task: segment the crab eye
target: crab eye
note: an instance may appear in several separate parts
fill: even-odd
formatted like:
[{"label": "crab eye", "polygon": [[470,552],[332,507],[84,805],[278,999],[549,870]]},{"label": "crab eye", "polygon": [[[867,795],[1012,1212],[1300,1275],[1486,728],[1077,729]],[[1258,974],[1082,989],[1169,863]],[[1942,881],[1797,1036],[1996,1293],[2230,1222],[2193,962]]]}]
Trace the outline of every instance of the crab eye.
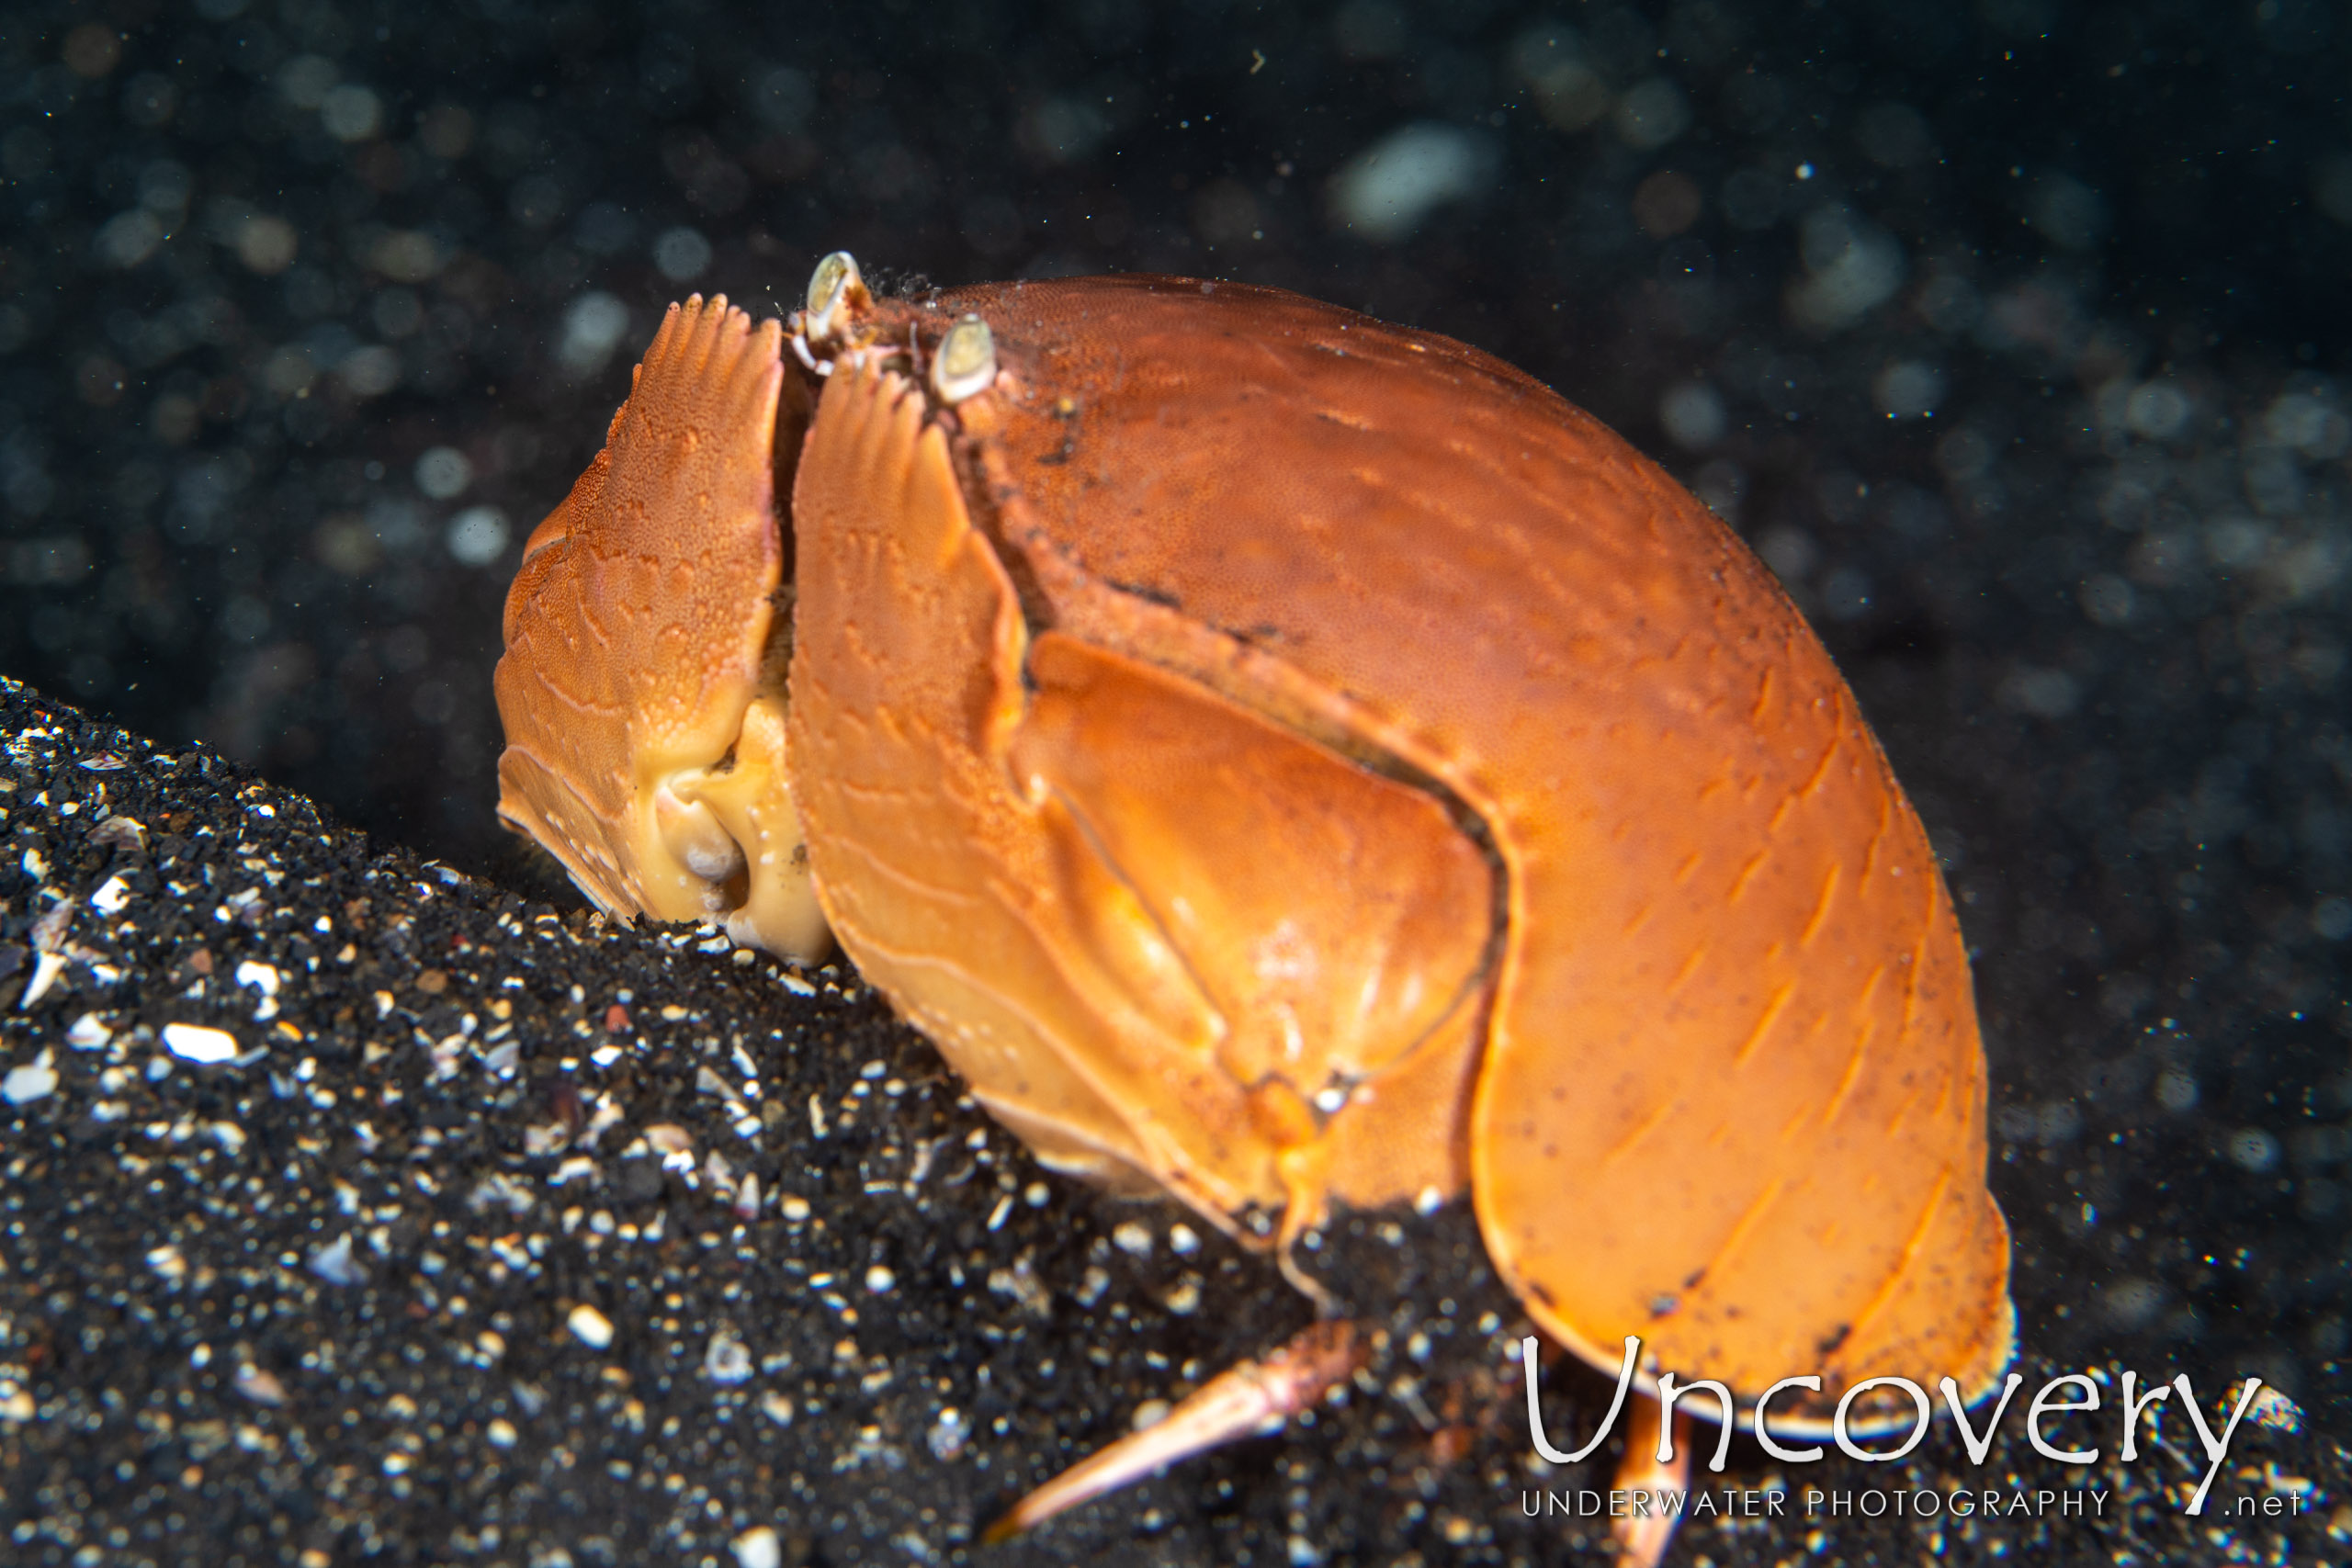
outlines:
[{"label": "crab eye", "polygon": [[854,294],[863,290],[862,276],[854,257],[843,250],[824,255],[812,274],[806,299],[808,335],[821,339],[831,333],[842,310]]},{"label": "crab eye", "polygon": [[933,362],[930,379],[933,393],[943,403],[955,404],[988,389],[993,383],[998,369],[991,331],[984,321],[976,314],[967,314],[946,333]]}]

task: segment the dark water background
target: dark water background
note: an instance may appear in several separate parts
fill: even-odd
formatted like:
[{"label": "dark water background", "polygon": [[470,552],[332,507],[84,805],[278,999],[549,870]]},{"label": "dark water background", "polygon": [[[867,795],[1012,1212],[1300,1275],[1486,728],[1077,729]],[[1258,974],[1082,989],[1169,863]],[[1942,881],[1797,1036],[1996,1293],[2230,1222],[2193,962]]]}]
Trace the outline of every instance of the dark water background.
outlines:
[{"label": "dark water background", "polygon": [[385,839],[519,885],[538,873],[493,822],[498,607],[522,537],[588,459],[666,300],[695,288],[788,309],[823,251],[944,283],[1138,268],[1270,282],[1466,339],[1524,367],[1617,426],[1694,486],[1778,570],[1849,671],[1943,852],[1977,963],[1995,1078],[1995,1187],[2018,1233],[2018,1302],[2028,1344],[2058,1360],[2265,1377],[2343,1432],[2352,1057],[2352,740],[2345,725],[2352,535],[2346,277],[2352,275],[2352,11],[2311,0],[2238,5],[1532,6],[359,6],[290,0],[11,6],[0,44],[0,670],[164,740],[201,739]]}]

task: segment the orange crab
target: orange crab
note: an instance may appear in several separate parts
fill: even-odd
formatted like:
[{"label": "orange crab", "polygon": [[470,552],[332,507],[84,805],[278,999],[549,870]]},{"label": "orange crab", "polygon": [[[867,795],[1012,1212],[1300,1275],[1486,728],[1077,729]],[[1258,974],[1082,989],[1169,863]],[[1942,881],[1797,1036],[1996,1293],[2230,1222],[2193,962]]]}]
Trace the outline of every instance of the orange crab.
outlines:
[{"label": "orange crab", "polygon": [[[1777,1404],[1773,1430],[1820,1431],[1844,1387],[1892,1373],[1982,1393],[2009,1359],[2008,1235],[1984,1182],[1985,1073],[1962,944],[1932,850],[1845,684],[1787,598],[1734,535],[1624,441],[1520,372],[1463,344],[1267,288],[1142,276],[981,286],[913,299],[876,299],[837,254],[790,322],[753,323],[721,299],[673,307],[594,464],[531,538],[506,606],[501,814],[556,853],[592,898],[617,915],[721,919],[741,942],[810,959],[832,939],[1045,1163],[1131,1192],[1167,1192],[1237,1236],[1263,1213],[1292,1278],[1291,1245],[1329,1210],[1470,1195],[1493,1263],[1544,1332],[1604,1371],[1638,1335],[1644,1393],[1664,1371],[1754,1393],[1804,1372],[1823,1387]],[[1272,1417],[1348,1360],[1321,1343],[1275,1364],[1208,1435]]]}]

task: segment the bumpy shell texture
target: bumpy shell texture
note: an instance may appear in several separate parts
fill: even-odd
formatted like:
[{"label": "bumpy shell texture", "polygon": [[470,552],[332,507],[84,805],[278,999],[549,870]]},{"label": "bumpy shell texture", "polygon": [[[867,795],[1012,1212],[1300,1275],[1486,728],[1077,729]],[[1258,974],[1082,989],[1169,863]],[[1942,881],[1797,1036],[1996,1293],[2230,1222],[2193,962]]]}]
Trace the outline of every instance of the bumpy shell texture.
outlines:
[{"label": "bumpy shell texture", "polygon": [[[1984,1069],[1962,944],[1927,839],[1827,656],[1767,573],[1717,520],[1618,437],[1524,376],[1469,347],[1272,290],[1153,277],[990,286],[869,305],[833,358],[798,458],[790,517],[797,598],[786,701],[758,673],[773,580],[741,569],[707,585],[681,562],[708,535],[662,510],[725,487],[678,479],[630,430],[668,353],[666,329],[598,467],[540,534],[514,593],[500,695],[538,680],[555,693],[503,768],[510,817],[556,850],[608,907],[669,913],[644,891],[650,780],[717,764],[747,716],[784,714],[771,769],[806,827],[815,894],[848,953],[1043,1156],[1102,1179],[1170,1190],[1210,1215],[1470,1190],[1493,1259],[1544,1328],[1604,1368],[1637,1333],[1650,1366],[1755,1393],[1793,1372],[1822,1373],[1825,1404],[1867,1376],[1989,1384],[2008,1359],[2007,1233],[1984,1185]],[[695,406],[711,445],[739,451],[725,536],[756,533],[749,457],[774,440],[771,392]],[[953,405],[925,392],[912,362],[967,311],[988,321],[1001,374]],[[642,590],[634,621],[540,545],[603,518],[586,562]],[[627,515],[599,497],[615,488],[646,499]]]}]

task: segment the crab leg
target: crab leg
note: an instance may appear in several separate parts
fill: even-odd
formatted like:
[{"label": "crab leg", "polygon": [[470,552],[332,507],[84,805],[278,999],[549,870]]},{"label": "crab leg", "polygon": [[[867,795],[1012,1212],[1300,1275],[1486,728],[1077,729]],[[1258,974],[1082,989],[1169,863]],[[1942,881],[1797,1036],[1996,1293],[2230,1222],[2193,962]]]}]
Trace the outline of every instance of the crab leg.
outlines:
[{"label": "crab leg", "polygon": [[1185,1458],[1246,1437],[1271,1430],[1313,1404],[1363,1363],[1356,1325],[1345,1320],[1317,1323],[1261,1360],[1246,1360],[1211,1380],[1156,1425],[1118,1440],[1031,1492],[982,1534],[984,1545],[1005,1540],[1071,1507],[1120,1488]]},{"label": "crab leg", "polygon": [[1687,1492],[1690,1472],[1690,1431],[1689,1416],[1678,1410],[1674,1417],[1674,1460],[1663,1463],[1657,1458],[1660,1433],[1660,1405],[1654,1397],[1637,1396],[1633,1400],[1625,1449],[1611,1486],[1615,1489],[1646,1494],[1646,1497],[1612,1521],[1611,1533],[1617,1547],[1619,1568],[1657,1568],[1670,1543],[1679,1514],[1662,1507],[1660,1494],[1665,1491]]}]

